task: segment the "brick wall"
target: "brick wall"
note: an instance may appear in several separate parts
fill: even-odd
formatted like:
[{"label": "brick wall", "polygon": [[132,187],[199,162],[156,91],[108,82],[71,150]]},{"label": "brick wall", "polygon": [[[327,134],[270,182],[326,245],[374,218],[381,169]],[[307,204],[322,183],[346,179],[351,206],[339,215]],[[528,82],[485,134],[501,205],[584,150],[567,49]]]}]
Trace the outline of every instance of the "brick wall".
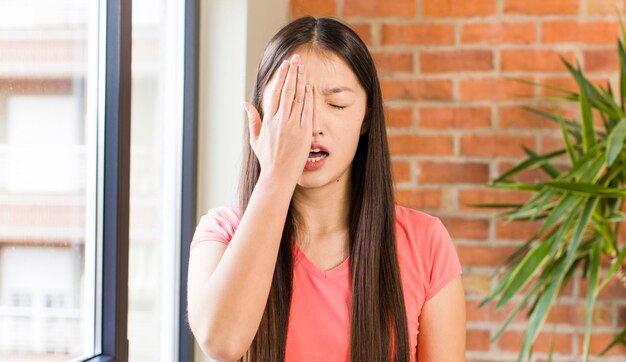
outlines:
[{"label": "brick wall", "polygon": [[[537,226],[504,224],[493,217],[493,213],[467,207],[469,203],[519,202],[527,199],[527,194],[495,191],[481,186],[520,159],[522,144],[542,153],[561,147],[559,131],[550,123],[524,112],[521,105],[548,106],[542,97],[551,93],[511,81],[505,77],[516,77],[572,88],[573,84],[557,56],[579,61],[585,71],[596,81],[615,80],[617,61],[614,51],[618,28],[615,12],[626,10],[626,1],[591,0],[291,0],[291,15],[335,16],[351,24],[369,45],[379,69],[387,109],[389,138],[399,202],[441,217],[456,243],[464,269],[468,322],[468,361],[515,361],[526,323],[525,318],[518,318],[510,329],[497,341],[491,344],[490,339],[511,308],[496,312],[491,305],[478,310],[477,305],[494,284],[489,277],[494,267],[537,230]],[[536,345],[534,359],[544,362],[554,330],[556,361],[580,361],[584,304],[584,281],[577,278],[562,295]],[[591,351],[595,355],[610,341],[618,327],[626,325],[626,291],[615,282],[600,297],[595,315]],[[593,357],[595,361],[625,361],[626,349],[613,349],[608,358]],[[542,178],[538,172],[528,172],[520,177],[527,180]],[[563,111],[575,115],[575,107]]]}]

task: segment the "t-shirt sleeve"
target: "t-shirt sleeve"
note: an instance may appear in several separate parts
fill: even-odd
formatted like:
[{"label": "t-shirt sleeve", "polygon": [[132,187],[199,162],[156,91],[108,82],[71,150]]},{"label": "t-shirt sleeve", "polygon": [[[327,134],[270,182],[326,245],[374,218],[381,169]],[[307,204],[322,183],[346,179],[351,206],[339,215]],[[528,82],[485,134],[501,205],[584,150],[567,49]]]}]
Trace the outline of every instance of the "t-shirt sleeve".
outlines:
[{"label": "t-shirt sleeve", "polygon": [[207,241],[216,241],[221,242],[227,245],[229,244],[234,234],[239,222],[239,214],[237,210],[238,209],[222,207],[210,209],[206,214],[202,216],[195,230],[191,243],[191,248],[199,243]]},{"label": "t-shirt sleeve", "polygon": [[438,292],[447,284],[462,273],[460,261],[454,244],[447,230],[439,218],[435,218],[430,227],[429,238],[429,245],[430,275],[426,297],[426,301],[433,297]]}]

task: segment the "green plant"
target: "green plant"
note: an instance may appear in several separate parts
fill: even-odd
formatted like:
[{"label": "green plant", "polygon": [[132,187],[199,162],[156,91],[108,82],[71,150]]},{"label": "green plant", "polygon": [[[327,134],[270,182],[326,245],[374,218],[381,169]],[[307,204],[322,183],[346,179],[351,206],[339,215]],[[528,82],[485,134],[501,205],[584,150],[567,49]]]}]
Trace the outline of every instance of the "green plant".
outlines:
[{"label": "green plant", "polygon": [[[552,113],[527,106],[527,110],[559,124],[563,138],[564,148],[541,156],[524,147],[527,158],[491,182],[488,186],[501,189],[529,191],[532,197],[524,204],[479,204],[474,206],[505,210],[497,215],[507,222],[516,221],[530,222],[541,219],[541,230],[521,246],[495,271],[494,275],[503,272],[495,287],[480,305],[495,301],[497,309],[513,301],[513,296],[520,295],[521,300],[493,338],[495,340],[521,311],[528,307],[528,324],[518,362],[529,360],[537,337],[558,294],[579,268],[588,280],[588,293],[586,301],[585,333],[583,343],[583,362],[588,360],[593,308],[598,295],[611,279],[618,277],[626,287],[625,269],[626,245],[618,240],[619,229],[626,216],[622,211],[626,197],[626,149],[624,142],[626,135],[626,54],[623,41],[626,37],[626,32],[620,18],[622,38],[616,42],[620,68],[619,79],[619,95],[615,95],[609,83],[606,87],[592,84],[583,73],[579,65],[575,66],[561,59],[578,86],[577,92],[541,84],[536,85],[551,88],[557,95],[553,98],[577,103],[580,112],[579,121],[565,118],[558,110]],[[547,175],[548,181],[532,183],[512,180],[519,172],[538,168]],[[618,344],[626,344],[626,327],[602,353]],[[601,261],[602,255],[607,256],[611,264],[603,270]],[[556,160],[567,158],[565,167],[557,167]],[[604,127],[596,127],[594,119],[598,114]]]}]

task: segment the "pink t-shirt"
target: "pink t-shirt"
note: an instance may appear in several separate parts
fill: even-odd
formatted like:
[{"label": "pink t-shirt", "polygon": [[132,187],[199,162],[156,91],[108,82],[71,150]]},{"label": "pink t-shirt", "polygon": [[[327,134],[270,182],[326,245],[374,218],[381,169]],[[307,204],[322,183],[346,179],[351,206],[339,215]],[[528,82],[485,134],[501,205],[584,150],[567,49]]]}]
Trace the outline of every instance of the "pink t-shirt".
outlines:
[{"label": "pink t-shirt", "polygon": [[[286,345],[286,361],[349,361],[351,289],[349,279],[349,258],[330,270],[320,270],[296,245],[295,252],[293,291]],[[420,211],[396,205],[396,245],[407,315],[412,361],[416,359],[417,336],[419,332],[418,320],[423,304],[431,298],[449,282],[462,273],[458,256],[449,234],[440,219]],[[211,209],[201,219],[196,229],[191,245],[206,241],[216,241],[229,244],[240,220],[239,209],[222,207]]]}]

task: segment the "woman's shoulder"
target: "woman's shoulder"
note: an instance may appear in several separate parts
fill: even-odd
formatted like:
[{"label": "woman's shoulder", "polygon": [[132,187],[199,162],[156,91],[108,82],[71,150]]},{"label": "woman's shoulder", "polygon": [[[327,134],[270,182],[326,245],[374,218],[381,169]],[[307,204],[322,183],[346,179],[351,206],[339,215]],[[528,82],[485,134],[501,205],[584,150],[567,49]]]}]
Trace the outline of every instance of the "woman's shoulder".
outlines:
[{"label": "woman's shoulder", "polygon": [[406,247],[418,251],[419,253],[429,255],[432,251],[444,246],[441,244],[453,244],[447,229],[439,217],[435,216],[423,211],[403,206],[396,204],[395,208],[396,214],[396,238],[398,242],[398,248]]},{"label": "woman's shoulder", "polygon": [[401,259],[422,269],[425,281],[425,295],[427,300],[433,296],[448,282],[462,273],[462,269],[455,245],[449,233],[440,218],[421,211],[401,206],[396,206],[396,236],[398,252],[410,256],[410,258],[405,257]]},{"label": "woman's shoulder", "polygon": [[215,207],[211,207],[202,217],[205,218],[211,218],[218,217],[239,220],[241,215],[239,207],[223,206],[219,206]]},{"label": "woman's shoulder", "polygon": [[426,231],[426,230],[441,221],[439,218],[423,211],[408,207],[397,204],[395,204],[395,214],[396,224],[398,224],[404,228],[410,229],[416,232],[422,231]]},{"label": "woman's shoulder", "polygon": [[239,208],[233,207],[220,206],[211,208],[203,215],[202,215],[196,228],[192,242],[192,246],[199,242],[212,240],[217,241],[227,244],[229,243],[238,225],[241,218],[241,213]]}]

